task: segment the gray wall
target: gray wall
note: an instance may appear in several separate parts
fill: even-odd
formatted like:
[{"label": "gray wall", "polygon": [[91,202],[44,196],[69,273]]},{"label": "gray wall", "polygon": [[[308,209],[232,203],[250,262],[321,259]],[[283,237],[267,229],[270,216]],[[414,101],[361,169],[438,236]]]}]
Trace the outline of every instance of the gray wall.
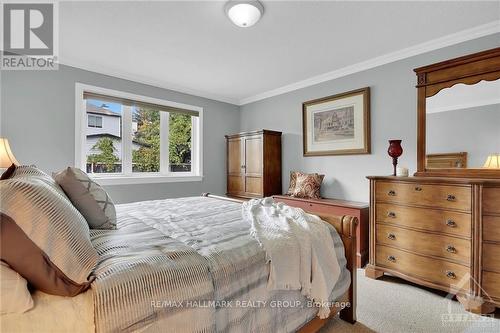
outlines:
[{"label": "gray wall", "polygon": [[441,153],[464,152],[468,152],[468,167],[473,168],[483,167],[488,155],[500,152],[500,104],[457,110],[427,114],[427,123],[426,127],[427,139],[427,153]]},{"label": "gray wall", "polygon": [[[59,170],[74,163],[74,89],[77,82],[180,102],[204,107],[204,180],[200,182],[109,186],[110,193],[117,202],[123,202],[192,195],[197,195],[201,192],[225,193],[225,147],[223,135],[227,133],[265,128],[283,131],[283,190],[287,189],[289,170],[324,173],[326,177],[322,191],[323,196],[362,201],[368,201],[368,183],[364,176],[391,174],[391,161],[386,152],[389,138],[399,138],[403,140],[404,153],[399,164],[408,167],[412,173],[416,169],[416,100],[415,77],[412,68],[499,46],[500,33],[396,62],[246,105],[241,107],[137,83],[70,67],[63,66],[57,71],[4,71],[1,75],[1,100],[0,135],[9,138],[15,154],[22,163],[35,163],[48,172]],[[372,155],[309,157],[302,157],[302,127],[301,112],[302,102],[359,88],[367,86],[371,87]]]},{"label": "gray wall", "polygon": [[113,199],[119,203],[161,198],[197,195],[203,192],[209,192],[221,194],[225,193],[225,147],[224,134],[238,132],[240,125],[238,107],[233,105],[141,84],[66,66],[60,66],[59,71],[2,71],[1,76],[1,99],[0,136],[8,138],[16,158],[23,164],[35,164],[45,171],[50,173],[74,164],[75,96],[75,82],[87,84],[203,107],[204,111],[203,137],[204,147],[204,157],[203,166],[204,178],[202,182],[148,184],[136,185],[116,185],[106,187]]},{"label": "gray wall", "polygon": [[[383,175],[390,174],[392,170],[391,160],[387,155],[388,139],[398,138],[403,140],[404,153],[400,161],[400,165],[409,167],[412,174],[416,168],[416,89],[414,88],[416,80],[413,68],[499,46],[500,33],[410,58],[284,94],[242,106],[241,111],[241,130],[250,130],[262,128],[283,131],[283,191],[288,187],[289,171],[294,170],[323,173],[326,175],[322,192],[322,196],[344,198],[350,200],[367,201],[369,197],[367,175]],[[351,90],[368,86],[371,88],[371,105],[372,155],[311,157],[303,157],[302,144],[302,102]]]}]

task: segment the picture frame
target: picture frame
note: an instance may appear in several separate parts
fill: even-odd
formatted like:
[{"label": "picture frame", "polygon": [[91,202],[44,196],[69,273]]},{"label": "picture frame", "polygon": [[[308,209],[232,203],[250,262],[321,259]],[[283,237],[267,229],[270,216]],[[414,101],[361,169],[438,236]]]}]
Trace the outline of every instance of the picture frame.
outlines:
[{"label": "picture frame", "polygon": [[370,154],[371,150],[370,115],[370,88],[366,87],[359,89],[304,102],[302,109],[303,131],[303,156],[353,155],[354,154]]}]

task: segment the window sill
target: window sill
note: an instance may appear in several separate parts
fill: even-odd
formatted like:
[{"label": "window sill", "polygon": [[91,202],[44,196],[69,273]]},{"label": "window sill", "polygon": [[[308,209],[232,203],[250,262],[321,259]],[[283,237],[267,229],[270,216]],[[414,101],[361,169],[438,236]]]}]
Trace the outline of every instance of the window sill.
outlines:
[{"label": "window sill", "polygon": [[120,185],[143,184],[163,183],[180,182],[195,182],[202,181],[203,176],[196,176],[191,174],[189,175],[173,175],[169,176],[159,175],[134,175],[130,176],[118,175],[107,175],[105,176],[89,175],[91,179],[99,184],[104,186],[111,185]]}]

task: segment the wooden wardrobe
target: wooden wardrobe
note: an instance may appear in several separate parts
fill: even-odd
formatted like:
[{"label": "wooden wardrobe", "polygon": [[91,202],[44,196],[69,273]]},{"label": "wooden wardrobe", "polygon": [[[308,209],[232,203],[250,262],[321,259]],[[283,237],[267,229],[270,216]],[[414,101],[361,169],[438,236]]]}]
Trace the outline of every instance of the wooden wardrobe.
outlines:
[{"label": "wooden wardrobe", "polygon": [[281,194],[282,190],[281,167],[281,132],[266,130],[258,130],[260,131],[247,132],[230,135],[226,135],[227,157],[227,195],[232,197],[251,198],[267,197],[276,194]]}]

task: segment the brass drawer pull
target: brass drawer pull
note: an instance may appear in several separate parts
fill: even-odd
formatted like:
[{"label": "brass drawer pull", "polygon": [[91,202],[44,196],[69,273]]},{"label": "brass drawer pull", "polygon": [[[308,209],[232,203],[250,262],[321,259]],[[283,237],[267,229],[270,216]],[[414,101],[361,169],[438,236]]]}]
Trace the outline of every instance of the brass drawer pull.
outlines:
[{"label": "brass drawer pull", "polygon": [[387,238],[391,240],[395,240],[396,238],[396,237],[393,233],[389,233],[387,236]]},{"label": "brass drawer pull", "polygon": [[451,245],[449,245],[446,247],[446,251],[450,253],[456,253],[457,251],[455,247]]},{"label": "brass drawer pull", "polygon": [[456,227],[457,225],[455,224],[457,223],[452,220],[447,220],[446,223],[447,226],[452,227]]},{"label": "brass drawer pull", "polygon": [[452,271],[446,271],[446,276],[451,279],[456,279],[456,274]]},{"label": "brass drawer pull", "polygon": [[396,216],[396,213],[392,212],[388,212],[387,216],[393,218],[397,217]]},{"label": "brass drawer pull", "polygon": [[392,262],[396,262],[396,257],[395,257],[391,255],[387,257],[387,260]]},{"label": "brass drawer pull", "polygon": [[393,190],[390,190],[388,193],[389,196],[395,196],[396,194],[397,193]]},{"label": "brass drawer pull", "polygon": [[416,188],[415,186],[415,191],[419,192],[422,191],[422,188],[417,186]]},{"label": "brass drawer pull", "polygon": [[455,201],[456,199],[457,198],[453,195],[448,195],[447,197],[447,201]]}]

